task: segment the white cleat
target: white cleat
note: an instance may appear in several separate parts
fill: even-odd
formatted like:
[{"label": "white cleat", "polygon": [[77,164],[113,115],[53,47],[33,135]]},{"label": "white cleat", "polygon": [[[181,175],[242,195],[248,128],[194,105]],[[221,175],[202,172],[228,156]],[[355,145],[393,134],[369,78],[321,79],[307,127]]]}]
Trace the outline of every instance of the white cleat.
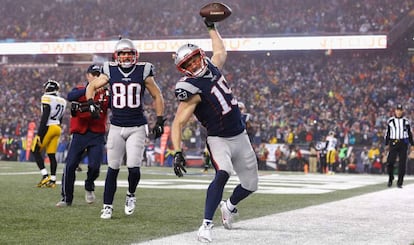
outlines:
[{"label": "white cleat", "polygon": [[85,191],[85,201],[89,204],[90,204],[94,203],[96,198],[95,195],[94,191]]},{"label": "white cleat", "polygon": [[212,242],[212,238],[211,233],[213,226],[213,224],[212,223],[208,224],[203,223],[200,227],[198,231],[197,236],[198,241],[205,243],[209,243]]},{"label": "white cleat", "polygon": [[134,213],[135,208],[136,198],[134,194],[129,194],[131,195],[126,195],[125,209],[124,210],[126,215],[130,215]]},{"label": "white cleat", "polygon": [[71,206],[71,203],[67,203],[63,200],[61,201],[59,201],[56,205],[56,207],[66,207]]},{"label": "white cleat", "polygon": [[237,214],[237,210],[235,207],[234,210],[230,211],[227,207],[226,201],[221,201],[220,204],[220,209],[222,217],[222,223],[225,229],[232,229],[232,225],[234,220],[234,218]]},{"label": "white cleat", "polygon": [[101,211],[101,213],[102,213],[100,217],[103,219],[111,219],[113,210],[113,208],[109,206],[105,206]]}]

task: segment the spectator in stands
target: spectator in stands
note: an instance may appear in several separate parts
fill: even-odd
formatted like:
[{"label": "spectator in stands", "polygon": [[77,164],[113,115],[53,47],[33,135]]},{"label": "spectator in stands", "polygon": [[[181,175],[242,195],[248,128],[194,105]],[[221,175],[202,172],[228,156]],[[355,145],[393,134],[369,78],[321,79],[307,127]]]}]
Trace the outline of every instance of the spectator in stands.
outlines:
[{"label": "spectator in stands", "polygon": [[342,144],[341,149],[340,147],[338,155],[339,161],[339,165],[340,163],[339,169],[342,171],[340,172],[345,172],[345,169],[348,164],[348,148],[347,144]]},{"label": "spectator in stands", "polygon": [[259,147],[257,151],[258,163],[258,169],[261,170],[266,170],[267,168],[266,164],[269,153],[268,149],[266,148],[266,144],[262,143]]},{"label": "spectator in stands", "polygon": [[370,173],[370,160],[368,156],[368,151],[367,147],[364,147],[360,154],[360,158],[363,168],[363,172],[366,173]]},{"label": "spectator in stands", "polygon": [[347,168],[349,173],[356,173],[357,171],[357,166],[356,161],[355,152],[351,152],[349,159],[349,162]]},{"label": "spectator in stands", "polygon": [[309,172],[312,173],[316,173],[317,171],[317,151],[314,142],[312,141],[309,145]]},{"label": "spectator in stands", "polygon": [[368,151],[369,167],[370,165],[369,173],[372,173],[372,170],[373,164],[377,159],[380,155],[380,151],[378,145],[376,144],[372,144],[370,149]]},{"label": "spectator in stands", "polygon": [[[80,0],[62,1],[54,1],[46,6],[42,0],[32,0],[30,4],[23,0],[15,0],[4,2],[0,8],[0,14],[4,20],[0,23],[0,39],[10,39],[31,41],[44,40],[58,40],[65,39],[69,40],[114,39],[120,35],[136,39],[194,36],[194,31],[200,31],[203,26],[195,21],[194,16],[184,13],[196,13],[201,6],[190,0],[181,0],[179,4],[173,1],[167,2],[158,0],[142,2],[139,10],[128,8],[134,4],[134,0],[114,1],[84,1]],[[408,0],[368,0],[361,2],[342,0],[323,2],[319,1],[281,0],[262,0],[260,4],[253,0],[238,1],[234,0],[227,0],[226,4],[235,9],[232,17],[234,21],[233,25],[223,27],[225,33],[233,33],[241,35],[255,35],[259,36],[270,35],[312,34],[340,33],[344,34],[367,33],[384,33],[388,31],[414,7],[413,2]],[[90,16],[94,16],[94,21],[102,23],[102,28],[96,28],[88,24],[91,20]],[[148,19],[153,19],[155,24],[150,27],[135,24],[144,22]],[[107,18],[100,14],[110,9],[113,16],[117,16],[116,22],[113,17]],[[122,27],[116,24],[120,22],[125,23]],[[156,9],[159,11],[145,11],[149,9]]]}]

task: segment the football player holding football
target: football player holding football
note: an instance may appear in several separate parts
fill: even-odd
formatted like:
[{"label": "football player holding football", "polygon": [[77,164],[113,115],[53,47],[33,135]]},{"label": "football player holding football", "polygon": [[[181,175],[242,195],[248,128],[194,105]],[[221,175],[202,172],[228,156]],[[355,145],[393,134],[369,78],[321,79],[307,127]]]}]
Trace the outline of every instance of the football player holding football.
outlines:
[{"label": "football player holding football", "polygon": [[103,65],[103,72],[88,85],[86,91],[86,96],[89,106],[89,110],[93,118],[99,118],[99,109],[93,99],[96,90],[104,86],[109,83],[111,94],[110,98],[111,104],[110,106],[112,114],[108,136],[107,146],[108,168],[105,183],[103,208],[101,216],[102,219],[110,219],[112,216],[114,195],[117,187],[117,177],[122,163],[124,163],[124,157],[126,154],[126,163],[128,170],[128,182],[129,186],[126,195],[124,211],[126,215],[130,215],[134,212],[136,200],[135,192],[141,177],[140,168],[142,164],[148,122],[144,114],[143,103],[144,93],[147,89],[154,101],[154,105],[157,118],[155,125],[152,131],[154,138],[158,138],[163,134],[163,130],[165,119],[163,118],[164,108],[164,100],[159,87],[154,78],[154,68],[152,64],[147,62],[138,62],[138,52],[131,40],[123,38],[117,42],[113,56],[114,62],[105,62]]},{"label": "football player holding football", "polygon": [[[61,124],[66,106],[66,100],[59,96],[59,90],[60,87],[57,81],[49,79],[43,86],[44,90],[44,93],[41,98],[41,113],[42,111],[41,120],[37,132],[37,134],[32,142],[31,149],[38,167],[39,167],[42,177],[41,181],[37,185],[37,187],[49,187],[53,188],[56,187],[56,178],[57,162],[55,157],[61,133]],[[42,154],[45,149],[50,161],[50,177],[44,163],[43,155]]]},{"label": "football player holding football", "polygon": [[[248,137],[237,100],[233,97],[231,88],[220,70],[224,65],[227,55],[223,41],[214,22],[205,21],[212,43],[213,54],[210,60],[202,49],[193,44],[185,44],[178,49],[175,55],[175,62],[177,69],[185,75],[176,85],[175,94],[179,101],[177,111],[172,126],[172,142],[175,150],[174,161],[174,173],[181,178],[186,171],[184,167],[186,162],[181,147],[182,130],[193,114],[207,130],[207,145],[215,171],[215,177],[208,187],[205,203],[204,218],[198,232],[198,240],[205,242],[212,242],[211,232],[213,217],[216,209],[220,205],[223,226],[227,229],[231,229],[234,216],[237,212],[236,205],[258,189],[258,173],[256,156]],[[222,201],[224,187],[234,169],[240,180],[240,184],[235,187],[231,196],[226,200]]]}]

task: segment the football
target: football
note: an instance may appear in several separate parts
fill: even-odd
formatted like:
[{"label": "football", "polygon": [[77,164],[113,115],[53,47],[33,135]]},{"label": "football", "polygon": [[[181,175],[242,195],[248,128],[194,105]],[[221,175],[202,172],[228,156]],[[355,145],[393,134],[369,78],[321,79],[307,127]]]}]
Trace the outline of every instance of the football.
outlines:
[{"label": "football", "polygon": [[213,2],[215,3],[210,3],[204,6],[200,9],[200,16],[205,17],[208,21],[215,22],[219,22],[227,18],[231,15],[232,11],[230,7],[222,3]]}]

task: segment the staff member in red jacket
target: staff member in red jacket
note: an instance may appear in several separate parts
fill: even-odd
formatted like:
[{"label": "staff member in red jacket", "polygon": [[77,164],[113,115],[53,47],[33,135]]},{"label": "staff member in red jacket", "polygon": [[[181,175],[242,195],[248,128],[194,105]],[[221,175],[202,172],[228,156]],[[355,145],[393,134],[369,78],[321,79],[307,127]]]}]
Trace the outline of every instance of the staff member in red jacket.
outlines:
[{"label": "staff member in red jacket", "polygon": [[[85,152],[88,157],[88,165],[87,178],[85,181],[85,199],[87,203],[92,203],[96,200],[94,190],[95,186],[94,182],[98,177],[100,172],[100,168],[103,158],[105,143],[105,139],[107,115],[107,111],[109,103],[109,90],[103,88],[96,92],[94,99],[95,103],[100,107],[100,115],[99,119],[92,119],[85,95],[86,86],[78,86],[68,93],[68,100],[72,102],[71,109],[70,131],[72,135],[72,140],[69,148],[64,171],[62,178],[62,200],[55,205],[59,207],[71,206],[73,200],[74,184],[76,177],[75,172]],[[88,67],[86,74],[87,83],[91,82],[101,74],[101,67],[97,65],[92,65]]]}]

